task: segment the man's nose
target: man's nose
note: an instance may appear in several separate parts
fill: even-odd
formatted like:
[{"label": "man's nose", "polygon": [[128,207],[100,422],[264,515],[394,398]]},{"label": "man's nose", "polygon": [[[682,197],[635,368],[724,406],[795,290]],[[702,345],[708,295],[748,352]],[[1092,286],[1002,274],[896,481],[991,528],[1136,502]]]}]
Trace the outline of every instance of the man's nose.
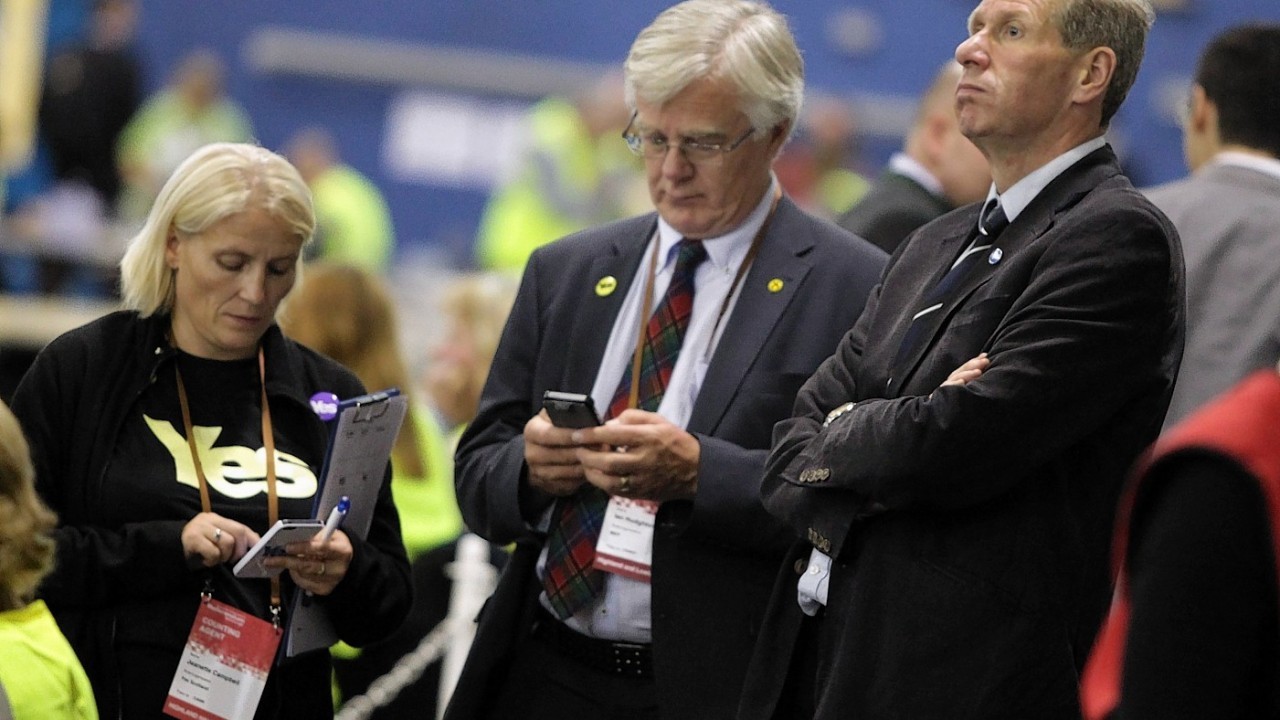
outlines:
[{"label": "man's nose", "polygon": [[667,146],[665,154],[662,159],[662,172],[664,176],[671,178],[681,178],[687,176],[692,170],[693,165],[688,159],[679,144],[672,143]]},{"label": "man's nose", "polygon": [[963,66],[974,64],[980,65],[985,64],[987,57],[985,46],[985,37],[984,32],[980,31],[969,36],[958,45],[955,51],[955,60]]}]

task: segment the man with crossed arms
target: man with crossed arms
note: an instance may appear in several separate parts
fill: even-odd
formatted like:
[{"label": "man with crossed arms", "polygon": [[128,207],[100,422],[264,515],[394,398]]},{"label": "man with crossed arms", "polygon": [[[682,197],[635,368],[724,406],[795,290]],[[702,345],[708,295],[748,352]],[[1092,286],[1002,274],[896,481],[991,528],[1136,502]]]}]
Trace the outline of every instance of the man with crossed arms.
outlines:
[{"label": "man with crossed arms", "polygon": [[741,705],[741,718],[1035,718],[1039,720],[1079,718],[1076,679],[1110,599],[1109,538],[1122,480],[1135,456],[1156,436],[1168,405],[1183,342],[1183,271],[1176,233],[1167,218],[1132,188],[1102,135],[1136,76],[1153,13],[1146,0],[983,0],[969,16],[969,35],[955,51],[963,71],[954,95],[960,128],[988,157],[994,184],[987,200],[951,212],[918,230],[895,255],[857,324],[799,393],[794,416],[778,425],[763,487],[765,507],[805,538],[784,562]]}]

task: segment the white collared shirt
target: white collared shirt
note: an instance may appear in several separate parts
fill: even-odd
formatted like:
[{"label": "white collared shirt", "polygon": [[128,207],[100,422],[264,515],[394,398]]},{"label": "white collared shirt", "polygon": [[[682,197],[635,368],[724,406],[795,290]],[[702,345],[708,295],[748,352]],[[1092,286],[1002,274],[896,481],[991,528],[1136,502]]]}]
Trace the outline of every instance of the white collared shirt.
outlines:
[{"label": "white collared shirt", "polygon": [[[997,194],[993,183],[986,199],[997,198],[1009,221],[1013,221],[1052,181],[1077,162],[1106,144],[1105,136],[1100,136],[1075,147],[1060,155],[1017,182],[1002,194]],[[797,600],[803,612],[811,616],[815,615],[820,607],[827,605],[829,579],[832,562],[831,557],[813,548],[806,570],[799,579],[797,587]]]},{"label": "white collared shirt", "polygon": [[1089,154],[1105,146],[1106,142],[1105,136],[1099,136],[1065,152],[1026,176],[1002,193],[997,193],[993,182],[986,199],[997,198],[1011,224],[1021,213],[1047,186],[1067,169]]},{"label": "white collared shirt", "polygon": [[899,152],[892,155],[888,163],[888,168],[895,173],[907,177],[923,187],[932,194],[940,198],[945,198],[942,183],[931,172],[915,159],[903,153]]},{"label": "white collared shirt", "polygon": [[[778,189],[776,176],[754,210],[739,227],[721,236],[701,240],[709,255],[696,271],[693,309],[680,353],[657,413],[678,427],[687,426],[710,360],[740,295],[741,282],[725,307],[725,299],[753,240],[768,216]],[[597,411],[606,413],[624,373],[632,361],[641,322],[641,310],[654,242],[658,245],[659,266],[654,280],[652,306],[643,313],[646,322],[664,295],[674,272],[675,246],[683,236],[660,217],[656,234],[650,239],[614,323],[591,394]],[[651,609],[650,584],[607,573],[603,597],[564,622],[568,627],[592,637],[631,642],[651,642]],[[545,546],[538,562],[538,577],[543,576],[547,553]],[[716,325],[724,305],[723,319]],[[550,610],[544,595],[540,600]]]}]

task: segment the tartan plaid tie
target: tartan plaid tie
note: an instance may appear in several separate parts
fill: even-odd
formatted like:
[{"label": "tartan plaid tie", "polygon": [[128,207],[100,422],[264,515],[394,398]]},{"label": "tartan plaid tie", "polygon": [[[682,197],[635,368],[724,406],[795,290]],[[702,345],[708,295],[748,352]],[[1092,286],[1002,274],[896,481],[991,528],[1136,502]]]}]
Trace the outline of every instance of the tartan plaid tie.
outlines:
[{"label": "tartan plaid tie", "polygon": [[[608,502],[608,494],[594,486],[586,485],[574,495],[560,501],[548,535],[548,553],[543,586],[555,614],[562,619],[569,617],[599,596],[604,586],[604,572],[593,567],[595,548]],[[693,307],[694,275],[698,266],[708,254],[700,241],[681,240],[676,247],[678,254],[670,284],[647,324],[646,339],[642,348],[637,407],[656,412],[673,372]],[[629,405],[632,376],[632,363],[628,363],[606,414],[607,419],[621,414]]]}]

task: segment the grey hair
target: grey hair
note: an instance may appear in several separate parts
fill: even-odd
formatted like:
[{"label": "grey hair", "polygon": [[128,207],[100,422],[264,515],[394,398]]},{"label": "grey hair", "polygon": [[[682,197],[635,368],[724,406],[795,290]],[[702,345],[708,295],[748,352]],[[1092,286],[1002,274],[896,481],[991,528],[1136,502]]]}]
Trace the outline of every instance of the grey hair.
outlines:
[{"label": "grey hair", "polygon": [[725,78],[738,90],[742,110],[757,132],[769,129],[786,120],[792,129],[800,111],[804,90],[803,60],[785,18],[767,4],[750,0],[687,0],[662,12],[634,41],[624,66],[626,103],[634,112],[638,100],[661,105],[675,96],[695,81],[704,78]]},{"label": "grey hair", "polygon": [[1155,20],[1155,13],[1149,0],[1060,0],[1051,20],[1062,38],[1065,47],[1078,51],[1104,46],[1112,49],[1116,56],[1116,67],[1103,100],[1101,124],[1105,128],[1125,99],[1135,80],[1143,58],[1146,37]]}]

